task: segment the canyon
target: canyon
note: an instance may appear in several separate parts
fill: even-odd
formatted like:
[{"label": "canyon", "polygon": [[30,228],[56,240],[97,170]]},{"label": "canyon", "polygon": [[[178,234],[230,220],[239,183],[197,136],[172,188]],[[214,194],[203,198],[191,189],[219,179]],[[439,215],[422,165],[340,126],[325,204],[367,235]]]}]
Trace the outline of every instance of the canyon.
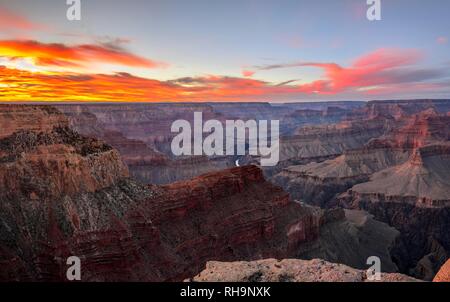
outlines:
[{"label": "canyon", "polygon": [[[216,120],[224,124],[226,120],[278,120],[287,121],[280,123],[280,134],[289,136],[301,125],[309,124],[313,125],[331,123],[345,119],[347,113],[362,103],[356,102],[333,102],[329,103],[304,103],[279,105],[266,103],[219,103],[131,104],[56,104],[55,107],[66,115],[72,128],[83,135],[103,140],[121,152],[123,158],[129,169],[131,175],[136,179],[144,183],[165,184],[180,180],[186,180],[201,174],[235,166],[235,161],[240,159],[243,164],[255,163],[254,159],[241,156],[187,156],[175,157],[171,150],[171,143],[175,135],[170,131],[172,123],[181,119],[193,124],[194,112],[202,112],[203,120]],[[298,115],[292,113],[298,110],[305,110],[308,114]],[[321,115],[320,119],[309,114],[311,110]],[[267,174],[269,169],[264,169]],[[139,144],[139,148],[134,147]]]},{"label": "canyon", "polygon": [[[83,281],[175,281],[190,277],[200,272],[209,260],[231,261],[236,260],[252,260],[271,257],[283,258],[294,257],[308,249],[306,244],[317,240],[323,227],[332,222],[345,220],[345,215],[308,206],[293,202],[281,188],[266,181],[260,168],[252,165],[208,173],[193,179],[164,185],[140,184],[129,177],[127,168],[116,150],[101,141],[83,136],[73,131],[64,115],[48,106],[2,105],[1,122],[11,126],[1,133],[0,223],[0,281],[65,281],[66,259],[74,254],[82,260]],[[17,131],[12,128],[15,122]]]},{"label": "canyon", "polygon": [[[345,280],[349,271],[354,281],[365,281],[366,258],[376,255],[380,258],[385,281],[410,281],[415,280],[400,273],[424,280],[432,280],[448,258],[450,250],[448,230],[450,218],[449,148],[450,100],[416,100],[360,103],[248,104],[209,103],[193,104],[109,104],[0,105],[0,281],[64,281],[67,267],[65,260],[73,254],[81,258],[84,281],[179,281],[189,278],[210,281],[202,270],[213,271],[211,278],[230,278],[239,282],[259,276],[256,280],[317,281]],[[280,119],[280,162],[274,167],[259,167],[259,158],[252,156],[173,156],[170,151],[170,124],[177,119],[192,119],[195,111],[202,111],[204,117],[221,121],[229,119]],[[223,269],[242,269],[253,273],[223,277]],[[257,262],[276,257],[267,264],[275,270],[281,261],[283,270],[267,271]],[[331,274],[300,275],[313,267]],[[234,167],[236,159],[242,167]]]}]

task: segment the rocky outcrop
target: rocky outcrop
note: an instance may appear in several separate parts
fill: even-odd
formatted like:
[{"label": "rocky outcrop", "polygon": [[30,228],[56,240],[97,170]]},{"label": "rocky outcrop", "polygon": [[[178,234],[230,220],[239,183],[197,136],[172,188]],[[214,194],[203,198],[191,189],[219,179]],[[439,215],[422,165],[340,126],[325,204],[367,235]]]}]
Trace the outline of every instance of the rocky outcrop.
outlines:
[{"label": "rocky outcrop", "polygon": [[433,280],[435,282],[450,282],[450,258],[440,269],[438,273],[436,275]]},{"label": "rocky outcrop", "polygon": [[57,197],[66,194],[73,194],[85,191],[92,192],[112,185],[122,178],[128,176],[128,172],[117,151],[100,141],[84,137],[71,130],[64,115],[49,107],[41,106],[30,106],[8,105],[1,108],[0,123],[6,127],[0,130],[0,196],[7,198],[13,198],[18,195],[25,195],[32,199]]},{"label": "rocky outcrop", "polygon": [[380,280],[372,279],[372,275],[368,275],[366,271],[355,269],[345,265],[332,263],[317,259],[309,260],[287,259],[282,260],[268,259],[249,262],[233,262],[229,263],[212,261],[207,263],[206,269],[190,280],[196,282],[369,282],[373,281],[390,282],[414,282],[419,280],[406,276],[407,275],[380,273]]},{"label": "rocky outcrop", "polygon": [[107,126],[97,119],[96,115],[87,111],[88,108],[81,106],[77,110],[69,111],[74,108],[70,107],[63,107],[66,111],[71,126],[78,132],[90,137],[94,137],[102,140],[106,142],[114,148],[118,150],[123,160],[128,167],[131,176],[142,183],[165,184],[181,180],[185,180],[208,172],[221,170],[229,167],[234,166],[234,162],[228,158],[223,157],[209,158],[205,156],[193,156],[178,158],[174,158],[159,151],[157,151],[155,146],[152,147],[138,139],[133,139],[125,137],[120,131],[114,130],[108,130]]},{"label": "rocky outcrop", "polygon": [[[448,209],[446,199],[435,197],[446,193],[447,150],[444,144],[422,145],[408,160],[394,167],[407,167],[397,171],[399,179],[390,179],[401,184],[401,189],[386,185],[386,191],[356,194],[352,189],[337,199],[340,205],[365,209],[377,218],[401,231],[400,237],[396,230],[363,215],[350,215],[339,209],[324,210],[291,201],[288,194],[281,188],[266,181],[260,169],[255,166],[246,166],[204,174],[193,179],[164,185],[144,185],[131,180],[119,154],[110,144],[81,135],[71,129],[65,117],[51,107],[10,105],[1,109],[0,122],[6,130],[0,129],[0,269],[0,280],[65,281],[68,256],[78,256],[81,260],[83,281],[179,281],[199,273],[208,261],[249,261],[267,258],[319,257],[361,267],[367,255],[378,254],[388,266],[384,271],[395,271],[397,266],[401,271],[429,279],[448,256]],[[143,135],[155,114],[145,110],[134,115],[118,105],[112,114],[118,120],[112,121],[109,115],[84,116],[80,121],[93,120],[83,128],[111,142],[121,150],[129,166],[140,166],[147,173],[146,164],[165,165],[166,157],[155,159],[164,152],[153,149],[162,138],[145,141],[128,133],[140,119],[146,119],[136,133]],[[352,152],[341,146],[347,158],[337,171],[356,175],[384,167],[381,161],[375,163],[364,153]],[[353,132],[356,124],[352,121],[347,123],[350,127],[358,145],[376,133]],[[202,158],[188,158],[187,166],[199,166],[195,173],[203,173],[200,166],[206,166]],[[383,158],[391,158],[384,154],[387,142],[374,153]],[[165,177],[172,182],[172,173],[180,173],[175,166]],[[339,143],[330,136],[324,136],[330,146]],[[368,183],[382,180],[370,176]],[[323,158],[336,155],[323,151]],[[382,123],[382,133],[390,127]],[[410,180],[419,184],[416,191]],[[384,196],[398,192],[392,199]],[[120,121],[130,123],[122,126]],[[361,159],[365,165],[357,164]]]},{"label": "rocky outcrop", "polygon": [[35,131],[40,132],[48,132],[59,127],[66,127],[68,124],[67,119],[54,108],[49,106],[37,106],[15,105],[8,105],[2,104],[0,112],[0,139],[10,136],[17,132]]}]

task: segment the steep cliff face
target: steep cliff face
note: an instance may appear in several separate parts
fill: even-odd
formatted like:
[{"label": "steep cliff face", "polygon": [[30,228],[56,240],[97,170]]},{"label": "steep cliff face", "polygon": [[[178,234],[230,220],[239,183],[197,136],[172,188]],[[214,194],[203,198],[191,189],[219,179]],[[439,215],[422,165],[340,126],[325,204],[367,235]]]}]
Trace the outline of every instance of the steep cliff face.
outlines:
[{"label": "steep cliff face", "polygon": [[[366,209],[402,232],[402,238],[397,238],[397,231],[370,219],[362,223],[360,219],[352,220],[341,210],[324,210],[291,201],[285,191],[265,180],[261,170],[252,165],[205,174],[190,180],[164,185],[142,185],[130,179],[118,151],[101,141],[80,135],[71,129],[65,117],[50,106],[11,106],[1,107],[0,122],[5,130],[0,129],[0,265],[0,280],[65,280],[68,256],[77,256],[81,259],[82,281],[148,281],[181,280],[199,273],[208,261],[255,260],[265,258],[321,257],[357,266],[375,252],[387,261],[390,248],[396,263],[385,270],[394,271],[397,264],[402,271],[429,278],[446,258],[448,250],[448,198],[435,197],[447,194],[448,149],[445,145],[420,147],[404,164],[406,168],[392,171],[399,172],[401,191],[386,185],[386,192],[358,191],[353,189],[338,199],[341,205]],[[156,165],[165,164],[165,156],[159,161],[153,156],[145,157],[154,150],[141,140],[122,136],[114,130],[106,130],[96,117],[77,115],[84,130],[110,141],[122,152],[129,165],[142,165],[143,173],[149,173],[144,167],[149,161]],[[396,161],[398,154],[385,155],[387,143],[371,153],[344,153],[348,158],[331,170],[317,166],[318,171],[327,175],[336,171],[350,175],[363,175],[391,164],[386,158]],[[404,194],[399,202],[386,196],[393,192]],[[191,157],[188,166],[205,166],[203,162]],[[418,196],[412,197],[415,186],[407,182],[412,180],[417,184]],[[373,154],[387,161],[373,162]],[[345,242],[353,248],[345,249],[341,242]],[[361,132],[361,140],[368,138]],[[381,181],[371,177],[370,182]],[[81,122],[91,119],[90,124]]]},{"label": "steep cliff face", "polygon": [[275,104],[263,103],[210,103],[215,112],[231,119],[241,119],[246,120],[250,119],[263,120],[280,120],[280,133],[283,135],[292,135],[296,128],[303,125],[327,124],[341,122],[351,110],[351,109],[362,105],[364,103],[338,102],[318,102],[314,103],[295,103]]},{"label": "steep cliff face", "polygon": [[129,167],[131,176],[135,179],[143,183],[166,184],[183,180],[187,180],[193,177],[201,175],[209,172],[218,171],[235,166],[234,160],[223,156],[219,157],[195,156],[189,156],[175,159],[165,159],[167,160],[157,162],[153,161],[130,161],[126,159],[125,160]]},{"label": "steep cliff face", "polygon": [[210,104],[182,103],[174,103],[170,104],[116,104],[58,105],[57,108],[69,116],[75,129],[80,130],[84,127],[78,124],[76,119],[82,112],[94,115],[96,119],[96,124],[109,131],[121,132],[124,137],[141,141],[151,147],[158,143],[164,143],[174,136],[170,131],[172,123],[179,119],[184,119],[192,122],[194,117],[194,112],[203,112],[203,119],[222,119],[221,115],[215,113]]},{"label": "steep cliff face", "polygon": [[[318,259],[308,260],[286,259],[282,260],[268,259],[249,262],[233,262],[229,263],[221,262],[208,262],[205,270],[190,280],[197,282],[371,282],[366,271],[356,269],[340,264],[335,264]],[[377,281],[386,282],[417,282],[419,280],[400,274],[390,274],[382,273]]]}]

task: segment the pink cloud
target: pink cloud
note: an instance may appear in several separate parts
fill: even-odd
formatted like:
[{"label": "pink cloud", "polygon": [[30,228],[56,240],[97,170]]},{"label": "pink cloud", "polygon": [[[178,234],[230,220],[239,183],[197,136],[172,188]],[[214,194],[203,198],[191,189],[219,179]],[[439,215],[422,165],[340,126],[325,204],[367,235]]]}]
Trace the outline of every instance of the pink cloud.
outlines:
[{"label": "pink cloud", "polygon": [[439,44],[444,45],[442,44],[447,44],[448,42],[448,38],[444,36],[441,36],[437,38],[436,41]]},{"label": "pink cloud", "polygon": [[414,79],[414,72],[401,70],[401,68],[417,63],[422,58],[422,54],[416,50],[380,49],[356,59],[352,65],[346,68],[334,63],[305,63],[304,66],[314,66],[324,69],[326,77],[328,81],[327,89],[337,92],[345,90],[349,88],[361,88],[384,84],[389,84],[420,80],[420,74],[417,75],[418,79]]},{"label": "pink cloud", "polygon": [[364,90],[383,85],[393,85],[405,83],[412,83],[421,82],[441,76],[440,70],[414,68],[414,65],[422,59],[423,55],[420,51],[413,49],[396,49],[382,48],[355,59],[351,65],[347,67],[342,66],[336,63],[306,62],[302,62],[261,66],[255,66],[255,71],[269,70],[283,68],[303,67],[307,66],[321,68],[324,72],[323,79],[318,80],[298,86],[299,91],[306,93],[336,94],[350,89],[359,90]]},{"label": "pink cloud", "polygon": [[242,75],[245,77],[250,77],[254,75],[255,73],[254,71],[248,70],[242,70]]}]

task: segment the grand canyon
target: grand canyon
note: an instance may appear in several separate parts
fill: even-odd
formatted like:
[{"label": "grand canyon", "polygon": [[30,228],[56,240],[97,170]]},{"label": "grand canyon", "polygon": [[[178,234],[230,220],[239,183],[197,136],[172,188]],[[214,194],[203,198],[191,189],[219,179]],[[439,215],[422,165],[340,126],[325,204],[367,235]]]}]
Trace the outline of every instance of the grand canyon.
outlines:
[{"label": "grand canyon", "polygon": [[0,281],[16,300],[22,292],[59,298],[95,299],[80,288],[95,287],[117,299],[130,299],[141,288],[144,299],[199,298],[218,300],[231,296],[277,298],[283,294],[302,299],[309,288],[314,299],[324,293],[337,300],[339,290],[351,290],[342,298],[392,297],[383,289],[400,288],[402,298],[429,288],[431,297],[440,291],[448,295],[450,276],[450,1],[396,0],[241,0],[237,1],[185,0],[0,0]]},{"label": "grand canyon", "polygon": [[[449,281],[450,229],[450,100],[421,99],[399,101],[268,103],[109,103],[1,104],[0,112],[0,281],[66,281],[67,257],[76,256],[81,259],[82,281],[367,281],[368,258],[375,256],[381,260],[381,281]],[[276,167],[261,166],[259,156],[174,156],[169,146],[174,135],[169,128],[173,121],[180,119],[192,120],[194,112],[202,112],[205,119],[228,120],[280,120],[280,159]]]}]

